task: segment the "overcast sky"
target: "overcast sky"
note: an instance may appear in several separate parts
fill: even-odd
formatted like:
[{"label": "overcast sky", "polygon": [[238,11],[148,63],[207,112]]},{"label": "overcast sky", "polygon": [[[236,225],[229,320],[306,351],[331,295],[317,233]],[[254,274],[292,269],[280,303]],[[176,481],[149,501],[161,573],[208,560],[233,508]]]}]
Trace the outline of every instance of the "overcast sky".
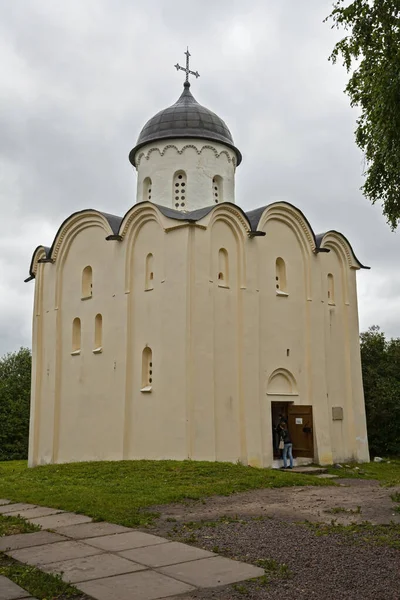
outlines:
[{"label": "overcast sky", "polygon": [[363,158],[353,142],[356,114],[343,92],[347,76],[343,67],[331,65],[327,59],[340,34],[322,20],[330,13],[331,0],[239,0],[15,0],[0,0],[0,216],[2,228],[0,239],[0,354],[30,345],[34,282],[25,283],[33,250],[39,244],[50,245],[61,222],[76,209],[95,208],[122,216],[135,201],[136,175],[127,158],[144,123],[159,110],[175,102],[182,90],[182,74],[173,69],[176,62],[184,63],[187,43],[192,54],[192,68],[202,75],[190,88],[197,100],[225,119],[244,158],[237,171],[237,202],[245,211],[281,199],[292,203],[305,213],[316,233],[335,228],[348,237],[359,259],[373,270],[358,272],[360,329],[379,323],[388,336],[400,337],[400,272],[398,268],[400,233],[391,233],[378,206],[372,206],[361,196]]}]

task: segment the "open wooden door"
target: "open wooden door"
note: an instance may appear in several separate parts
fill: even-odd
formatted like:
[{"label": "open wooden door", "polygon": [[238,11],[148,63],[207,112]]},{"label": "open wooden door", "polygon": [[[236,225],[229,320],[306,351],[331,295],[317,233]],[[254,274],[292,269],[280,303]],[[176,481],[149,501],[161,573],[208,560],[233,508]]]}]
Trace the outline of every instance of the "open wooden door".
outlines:
[{"label": "open wooden door", "polygon": [[313,436],[313,429],[312,406],[304,405],[296,405],[290,404],[288,407],[288,428],[293,444],[293,453],[294,457],[304,457],[314,459]]}]

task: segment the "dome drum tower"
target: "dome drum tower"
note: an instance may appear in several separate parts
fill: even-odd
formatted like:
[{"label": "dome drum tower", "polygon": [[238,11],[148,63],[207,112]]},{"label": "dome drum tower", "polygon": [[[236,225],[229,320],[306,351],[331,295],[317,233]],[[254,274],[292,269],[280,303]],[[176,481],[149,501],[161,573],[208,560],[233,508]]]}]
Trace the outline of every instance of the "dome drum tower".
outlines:
[{"label": "dome drum tower", "polygon": [[234,145],[231,133],[223,120],[214,113],[198,103],[190,92],[190,83],[185,81],[184,90],[177,102],[170,107],[159,112],[147,122],[140,134],[136,145],[130,153],[129,158],[138,173],[137,194],[137,202],[148,201],[181,211],[189,211],[224,202],[235,202],[235,168],[241,161],[241,154]]}]

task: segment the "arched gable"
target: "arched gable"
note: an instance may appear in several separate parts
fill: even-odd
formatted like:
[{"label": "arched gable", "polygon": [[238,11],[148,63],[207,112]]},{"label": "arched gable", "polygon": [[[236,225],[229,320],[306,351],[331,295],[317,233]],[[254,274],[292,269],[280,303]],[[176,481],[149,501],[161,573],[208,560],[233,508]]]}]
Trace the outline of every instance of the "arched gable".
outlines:
[{"label": "arched gable", "polygon": [[[225,223],[231,230],[236,240],[238,248],[239,284],[242,288],[246,287],[246,271],[245,248],[245,240],[250,230],[249,223],[240,210],[238,210],[236,206],[229,203],[223,203],[213,208],[211,212],[208,227],[210,230],[212,236],[212,230],[215,224],[220,221]],[[210,257],[210,279],[213,279],[212,272],[212,257]]]},{"label": "arched gable", "polygon": [[311,256],[315,251],[317,246],[315,235],[310,225],[302,212],[297,209],[292,205],[287,203],[275,203],[266,207],[259,220],[257,228],[258,231],[265,231],[267,223],[275,220],[283,223],[289,227],[293,232],[300,246],[304,264],[306,285],[307,297],[311,299]]},{"label": "arched gable", "polygon": [[81,232],[92,227],[100,227],[106,235],[112,235],[113,232],[107,219],[102,213],[92,210],[82,211],[73,214],[63,222],[57,233],[50,250],[49,256],[55,264],[56,272],[55,305],[58,308],[61,295],[61,276],[63,268],[68,252],[75,237]]},{"label": "arched gable", "polygon": [[267,395],[282,395],[289,396],[298,395],[298,389],[296,380],[292,373],[286,369],[282,368],[279,368],[272,372],[268,379],[267,386]]},{"label": "arched gable", "polygon": [[348,267],[352,269],[358,269],[362,268],[369,269],[369,267],[363,265],[357,258],[350,243],[344,235],[339,232],[334,230],[331,230],[318,236],[318,248],[326,248],[335,251],[343,263],[343,267]]},{"label": "arched gable", "polygon": [[310,252],[315,251],[317,245],[315,235],[307,219],[301,211],[289,203],[277,202],[266,207],[259,220],[257,228],[258,231],[263,231],[267,222],[274,219],[282,221],[291,227],[295,232],[303,247]]},{"label": "arched gable", "polygon": [[30,277],[25,281],[27,281],[36,277],[38,266],[39,261],[47,260],[48,258],[49,248],[42,246],[38,246],[33,253],[29,270]]},{"label": "arched gable", "polygon": [[80,231],[93,226],[103,228],[106,235],[113,235],[114,232],[106,216],[100,212],[93,210],[85,210],[74,213],[63,222],[56,235],[50,249],[49,256],[53,261],[57,260],[58,255],[64,255],[73,239]]},{"label": "arched gable", "polygon": [[[165,224],[160,212],[156,206],[148,202],[144,202],[134,206],[127,212],[122,221],[120,228],[120,235],[122,240],[126,240],[127,245],[125,254],[126,258],[125,263],[125,291],[128,292],[132,289],[132,271],[133,249],[138,235],[143,226],[149,222],[153,222],[157,223],[161,230],[165,233]],[[161,272],[164,273],[163,257],[163,253],[156,257]]]}]

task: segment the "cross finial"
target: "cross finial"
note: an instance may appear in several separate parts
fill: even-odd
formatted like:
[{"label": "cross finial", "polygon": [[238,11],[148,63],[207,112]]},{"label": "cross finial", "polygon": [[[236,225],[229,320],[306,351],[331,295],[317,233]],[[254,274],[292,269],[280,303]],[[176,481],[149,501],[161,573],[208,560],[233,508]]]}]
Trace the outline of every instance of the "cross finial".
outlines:
[{"label": "cross finial", "polygon": [[189,69],[189,58],[191,55],[187,46],[187,50],[184,54],[186,55],[186,68],[180,66],[178,62],[175,66],[175,67],[178,71],[181,70],[185,72],[186,76],[185,83],[190,85],[189,82],[189,74],[191,74],[196,77],[196,79],[200,76],[198,72],[199,71],[194,72]]}]

